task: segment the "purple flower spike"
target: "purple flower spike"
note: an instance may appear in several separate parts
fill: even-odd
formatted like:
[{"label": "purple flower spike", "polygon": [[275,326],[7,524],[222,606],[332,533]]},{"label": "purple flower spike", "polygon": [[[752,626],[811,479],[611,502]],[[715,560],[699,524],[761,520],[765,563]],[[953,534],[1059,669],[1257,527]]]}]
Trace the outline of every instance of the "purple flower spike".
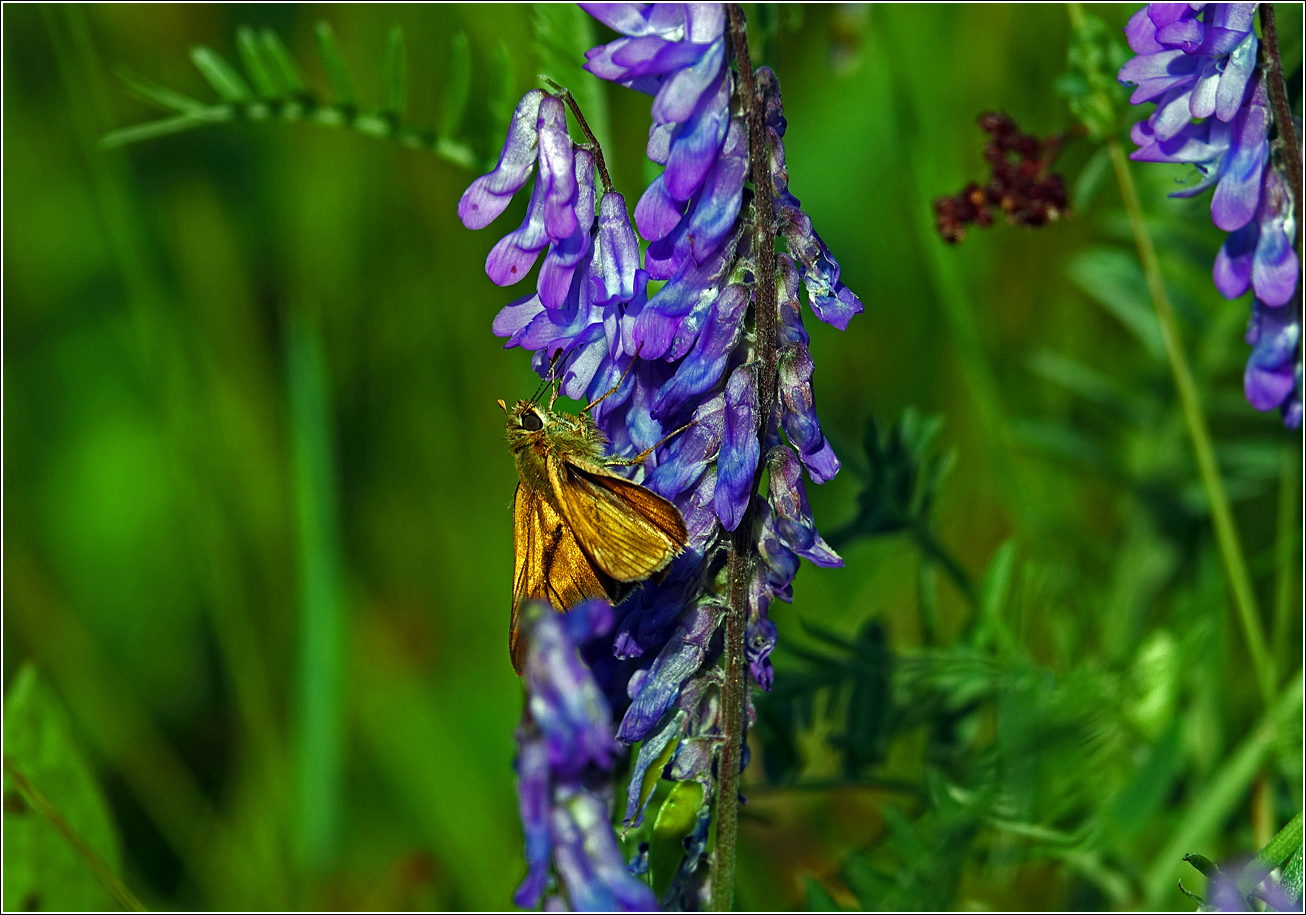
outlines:
[{"label": "purple flower spike", "polygon": [[823,435],[815,412],[812,379],[814,364],[808,348],[799,342],[783,347],[779,354],[779,390],[783,406],[782,421],[786,433],[797,449],[814,482],[821,483],[831,480],[840,468],[840,463]]},{"label": "purple flower spike", "polygon": [[595,277],[595,301],[601,306],[617,301],[629,302],[635,297],[635,275],[639,265],[639,245],[630,224],[624,197],[619,193],[607,192],[600,201],[598,246],[600,271]]},{"label": "purple flower spike", "polygon": [[[1130,155],[1133,160],[1193,164],[1203,177],[1195,184],[1171,195],[1192,198],[1214,185],[1211,207],[1213,223],[1230,234],[1219,251],[1213,267],[1213,282],[1221,295],[1232,299],[1253,289],[1255,296],[1247,339],[1253,347],[1245,373],[1245,393],[1251,405],[1260,410],[1279,408],[1288,427],[1296,428],[1301,421],[1300,316],[1295,301],[1301,266],[1294,247],[1296,232],[1291,195],[1272,158],[1268,136],[1272,118],[1264,75],[1257,66],[1256,3],[1163,4],[1153,3],[1135,13],[1125,30],[1135,56],[1120,69],[1120,80],[1137,86],[1131,102],[1156,101],[1156,109],[1146,120],[1135,124],[1130,134],[1139,148]],[[1279,135],[1295,127],[1277,123]]]},{"label": "purple flower spike", "polygon": [[773,449],[768,456],[769,480],[768,501],[774,511],[776,528],[780,541],[799,556],[824,567],[842,567],[843,561],[816,532],[802,479],[802,465],[792,450],[782,445]]},{"label": "purple flower spike", "polygon": [[714,497],[715,510],[723,526],[731,532],[737,527],[747,507],[760,453],[758,434],[759,412],[756,369],[751,365],[743,365],[733,371],[726,388],[724,433],[718,459],[718,474]]},{"label": "purple flower spike", "polygon": [[458,205],[458,215],[468,229],[480,229],[489,225],[507,206],[514,194],[522,188],[530,177],[537,157],[538,112],[546,93],[540,89],[532,89],[521,99],[514,113],[498,163],[493,171],[475,180],[464,193]]},{"label": "purple flower spike", "polygon": [[673,499],[685,491],[701,477],[709,462],[715,460],[724,434],[725,414],[725,396],[720,395],[702,404],[694,412],[690,426],[668,445],[668,453],[645,481],[647,487],[667,498]]}]

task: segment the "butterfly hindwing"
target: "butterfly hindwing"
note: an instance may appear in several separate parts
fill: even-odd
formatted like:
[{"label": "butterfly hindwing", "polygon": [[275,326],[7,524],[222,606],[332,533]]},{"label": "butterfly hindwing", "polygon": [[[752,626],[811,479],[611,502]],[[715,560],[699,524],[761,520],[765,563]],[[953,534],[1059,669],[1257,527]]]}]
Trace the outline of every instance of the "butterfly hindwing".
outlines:
[{"label": "butterfly hindwing", "polygon": [[560,507],[582,549],[605,574],[618,581],[631,582],[640,581],[665,568],[686,546],[688,535],[682,516],[671,503],[644,487],[597,467],[589,467],[554,459],[549,462],[549,479]]}]

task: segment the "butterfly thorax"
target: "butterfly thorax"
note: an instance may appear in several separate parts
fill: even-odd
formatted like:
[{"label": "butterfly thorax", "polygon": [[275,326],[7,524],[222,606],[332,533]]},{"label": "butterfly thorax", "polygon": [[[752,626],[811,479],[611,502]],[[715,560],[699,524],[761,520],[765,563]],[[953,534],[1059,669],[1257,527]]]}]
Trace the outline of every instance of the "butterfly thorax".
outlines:
[{"label": "butterfly thorax", "polygon": [[507,436],[521,483],[549,493],[548,465],[551,459],[582,466],[602,466],[606,452],[606,438],[586,412],[576,416],[550,410],[532,401],[521,400],[508,411]]}]

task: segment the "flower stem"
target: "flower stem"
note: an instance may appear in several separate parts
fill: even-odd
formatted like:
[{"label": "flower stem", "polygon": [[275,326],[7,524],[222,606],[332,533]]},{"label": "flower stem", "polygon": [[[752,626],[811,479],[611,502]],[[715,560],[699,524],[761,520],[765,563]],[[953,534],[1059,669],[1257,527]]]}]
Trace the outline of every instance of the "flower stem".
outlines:
[{"label": "flower stem", "polygon": [[1268,89],[1287,171],[1286,177],[1292,189],[1294,200],[1294,213],[1300,239],[1303,222],[1303,187],[1301,155],[1293,125],[1278,45],[1276,21],[1272,3],[1260,3],[1259,7],[1264,53],[1263,65],[1266,73]]},{"label": "flower stem", "polygon": [[1273,662],[1268,652],[1252,585],[1194,380],[1188,365],[1174,314],[1124,151],[1118,139],[1113,136],[1105,140],[1155,309],[1214,524],[1217,542],[1228,577],[1264,704],[1268,709],[1274,701],[1276,679]]},{"label": "flower stem", "polygon": [[[725,624],[721,725],[722,741],[719,760],[716,807],[716,841],[712,866],[711,906],[713,911],[728,911],[732,908],[738,828],[738,790],[744,731],[744,709],[750,678],[743,661],[748,587],[755,548],[753,531],[758,499],[755,476],[749,507],[730,540],[728,564],[729,602]],[[775,233],[771,195],[770,160],[764,124],[764,102],[757,90],[752,69],[745,16],[740,4],[730,4],[728,28],[739,73],[738,94],[747,117],[755,218],[752,251],[756,261],[754,299],[757,356],[760,361],[759,402],[763,410],[758,432],[764,445],[773,421],[777,379],[777,312],[775,274]]]},{"label": "flower stem", "polygon": [[601,146],[584,115],[577,101],[569,90],[548,77],[542,77],[555,91],[556,95],[569,107],[589,142],[585,147],[588,151],[592,152],[595,158],[595,163],[600,176],[605,193],[612,192],[614,187],[609,175]]}]

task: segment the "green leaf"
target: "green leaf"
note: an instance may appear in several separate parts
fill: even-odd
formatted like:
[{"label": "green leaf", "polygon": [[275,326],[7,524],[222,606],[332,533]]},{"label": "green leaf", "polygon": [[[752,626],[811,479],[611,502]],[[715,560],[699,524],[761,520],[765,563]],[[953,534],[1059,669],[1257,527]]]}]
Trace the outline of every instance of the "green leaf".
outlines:
[{"label": "green leaf", "polygon": [[1202,855],[1193,853],[1185,856],[1183,860],[1191,865],[1209,879],[1221,876],[1221,871],[1211,860]]},{"label": "green leaf", "polygon": [[1303,842],[1303,815],[1300,811],[1293,818],[1257,855],[1244,869],[1238,880],[1239,892],[1245,895],[1250,892],[1273,870],[1281,866],[1295,853],[1299,855]]},{"label": "green leaf", "polygon": [[354,85],[330,25],[325,21],[319,21],[315,28],[315,37],[318,49],[338,104],[342,106],[353,107],[356,103],[356,95]]},{"label": "green leaf", "polygon": [[191,52],[191,59],[200,72],[225,102],[237,104],[246,104],[254,99],[249,87],[239,73],[219,55],[207,47],[201,45],[193,48]]},{"label": "green leaf", "polygon": [[304,94],[305,86],[292,57],[278,35],[271,28],[266,28],[260,33],[266,61],[268,65],[269,74],[278,86],[278,94],[282,96]]},{"label": "green leaf", "polygon": [[704,798],[703,787],[697,781],[685,781],[676,783],[659,809],[652,831],[649,853],[650,874],[655,892],[660,895],[664,892],[677,871],[684,856],[684,838],[693,833]]},{"label": "green leaf", "polygon": [[985,617],[995,619],[1000,616],[1008,598],[1016,551],[1015,543],[1009,540],[1000,546],[994,556],[980,586],[980,608]]},{"label": "green leaf", "polygon": [[132,95],[148,103],[154,104],[166,110],[171,110],[194,116],[199,116],[211,107],[205,104],[181,93],[157,84],[135,73],[125,66],[118,66],[115,71]]},{"label": "green leaf", "polygon": [[470,45],[466,33],[460,30],[452,38],[450,52],[450,63],[441,121],[441,138],[453,138],[460,132],[466,112],[471,80],[471,62]]},{"label": "green leaf", "polygon": [[386,102],[384,111],[402,120],[407,107],[407,71],[405,45],[402,28],[397,25],[391,28],[384,66],[386,93]]},{"label": "green leaf", "polygon": [[1303,846],[1300,842],[1296,849],[1283,868],[1280,885],[1283,890],[1296,905],[1300,907],[1303,901]]},{"label": "green leaf", "polygon": [[264,62],[262,45],[254,29],[248,25],[239,27],[237,34],[237,47],[244,67],[258,95],[266,99],[276,98],[280,96],[279,85]]},{"label": "green leaf", "polygon": [[[119,842],[107,803],[74,738],[61,702],[29,663],[18,673],[4,704],[3,734],[5,758],[33,786],[90,853],[113,874],[122,871]],[[5,910],[101,910],[117,907],[114,897],[85,858],[7,771],[4,778],[3,849],[3,903]]]},{"label": "green leaf", "polygon": [[1076,256],[1066,269],[1071,280],[1121,322],[1145,347],[1151,356],[1160,362],[1166,357],[1160,327],[1151,303],[1142,269],[1134,255],[1110,248],[1095,248]]},{"label": "green leaf", "polygon": [[109,149],[179,133],[199,127],[230,119],[231,114],[228,108],[227,116],[220,119],[208,117],[200,118],[187,115],[181,115],[116,130],[105,135],[100,141],[101,148]]},{"label": "green leaf", "polygon": [[611,149],[609,122],[606,99],[601,81],[582,67],[586,52],[597,44],[592,17],[575,4],[533,3],[532,8],[532,24],[541,76],[548,77],[571,92],[601,147],[606,150]]}]

